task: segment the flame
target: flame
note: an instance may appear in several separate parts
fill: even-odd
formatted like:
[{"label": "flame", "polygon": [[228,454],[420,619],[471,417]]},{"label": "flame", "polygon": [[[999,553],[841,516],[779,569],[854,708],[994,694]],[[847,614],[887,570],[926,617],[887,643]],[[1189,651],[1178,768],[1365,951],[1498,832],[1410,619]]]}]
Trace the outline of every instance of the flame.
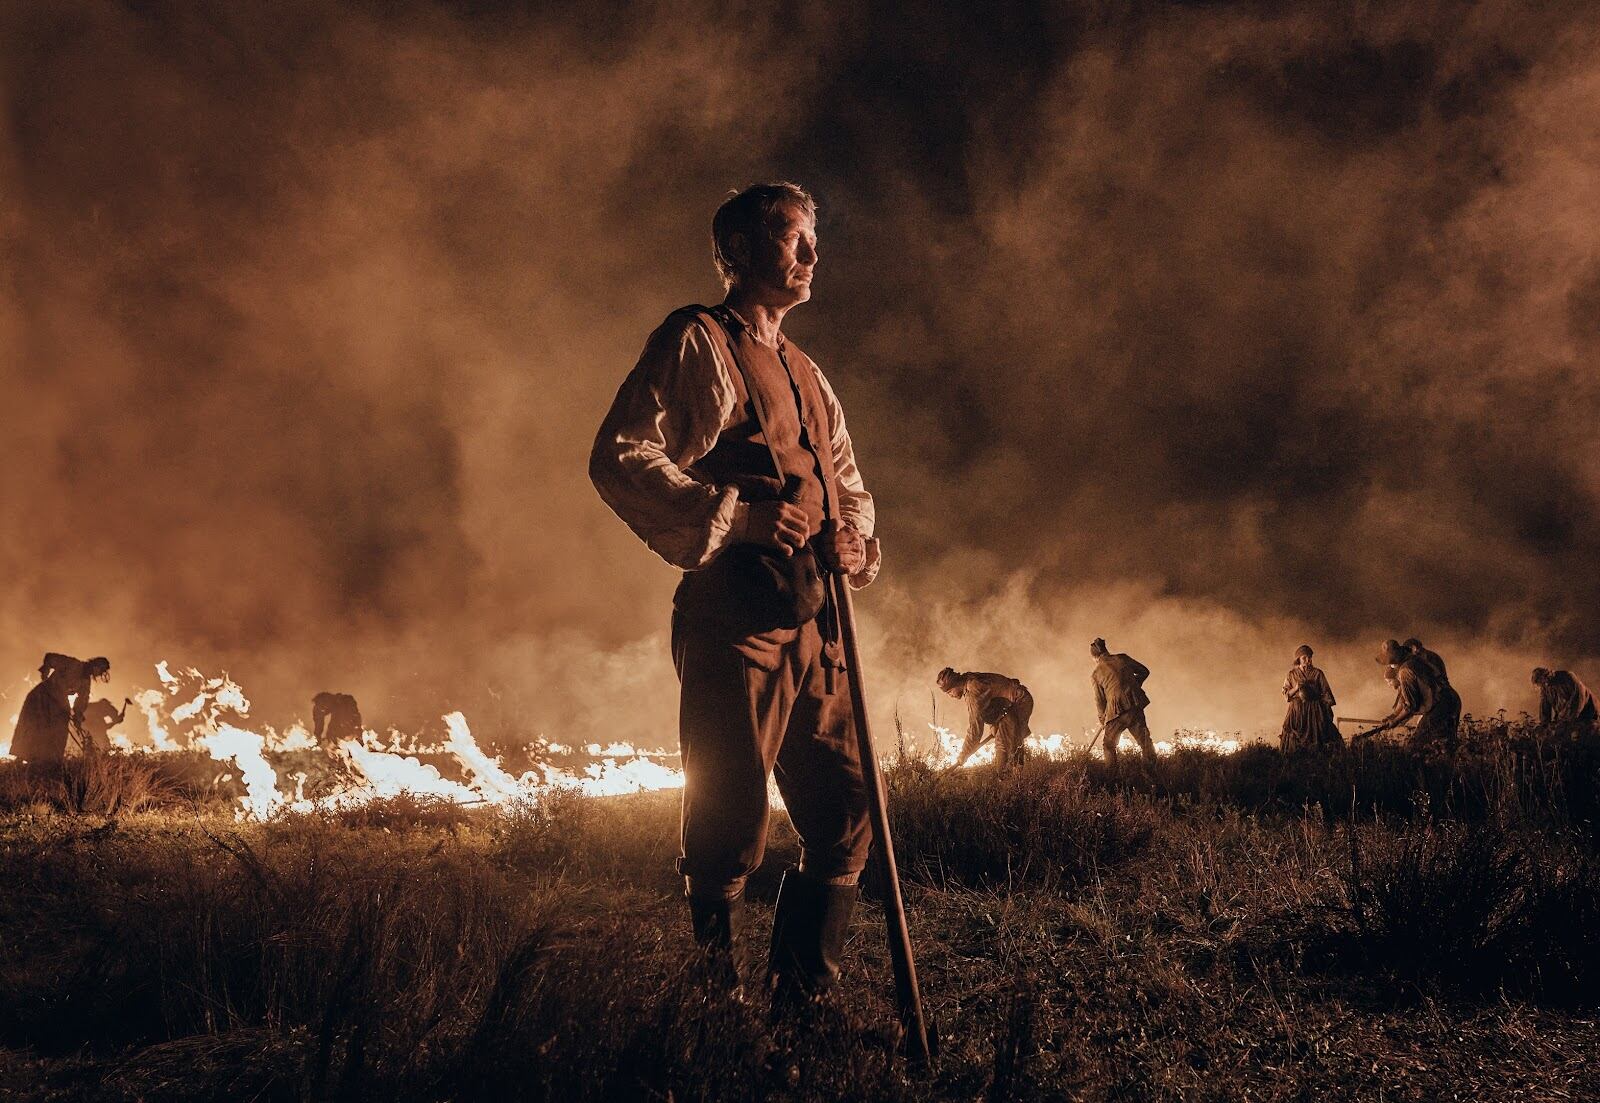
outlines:
[{"label": "flame", "polygon": [[272,733],[268,735],[267,744],[270,749],[277,752],[287,752],[305,750],[315,750],[319,745],[302,722],[296,720],[280,735]]},{"label": "flame", "polygon": [[683,788],[685,781],[683,773],[661,765],[645,757],[638,757],[622,763],[610,757],[599,763],[585,766],[583,776],[577,776],[561,770],[552,770],[546,780],[546,786],[575,788],[587,796],[623,795],[636,792]]},{"label": "flame", "polygon": [[[1230,755],[1240,749],[1242,742],[1236,735],[1220,736],[1213,730],[1183,730],[1175,733],[1173,739],[1153,742],[1158,756],[1168,756],[1180,749],[1200,749]],[[1032,733],[1024,744],[1031,756],[1058,759],[1066,757],[1078,748],[1065,733],[1054,732],[1043,735]],[[933,723],[929,723],[937,741],[932,764],[937,768],[955,767],[965,740],[949,728]],[[973,768],[993,763],[995,759],[995,745],[992,740],[978,749],[962,768]],[[1123,732],[1118,741],[1118,754],[1141,753],[1137,740]],[[1103,758],[1096,728],[1086,728],[1083,747]]]},{"label": "flame", "polygon": [[[671,753],[644,750],[620,741],[573,746],[538,738],[527,749],[544,761],[520,776],[513,776],[498,757],[480,747],[463,713],[444,714],[445,739],[436,742],[390,728],[383,736],[371,730],[326,752],[300,720],[279,732],[265,725],[254,731],[246,725],[251,704],[243,689],[226,674],[211,678],[190,667],[175,674],[165,660],[154,667],[159,686],[132,694],[148,733],[148,746],[120,731],[110,734],[112,745],[125,751],[176,751],[189,744],[236,769],[246,791],[236,811],[241,818],[265,819],[283,812],[345,807],[405,793],[438,797],[462,804],[500,806],[516,801],[536,801],[555,789],[570,789],[594,797],[683,788],[684,773],[669,762]],[[281,779],[268,754],[333,753],[343,757],[351,783],[331,794],[313,799],[305,798],[306,775],[300,771]],[[1231,755],[1243,745],[1237,733],[1183,729],[1154,745],[1162,757],[1187,747]],[[1026,745],[1031,755],[1056,760],[1082,750],[1101,755],[1094,728],[1075,739],[1060,731],[1030,735]],[[949,728],[930,723],[935,739],[934,766],[954,766],[964,740]],[[996,749],[991,740],[964,764],[973,768],[994,762]],[[1125,733],[1119,742],[1119,753],[1138,754],[1137,743]],[[418,755],[448,756],[444,772]]]},{"label": "flame", "polygon": [[[160,690],[149,689],[137,692],[131,697],[145,719],[149,736],[155,749],[162,751],[177,751],[179,747],[169,734],[160,715],[160,708],[165,701]],[[170,679],[164,663],[157,664],[157,672],[165,681]],[[119,733],[112,738],[127,740],[127,736]]]},{"label": "flame", "polygon": [[216,731],[199,737],[194,742],[220,761],[232,761],[239,770],[247,791],[241,801],[240,818],[266,820],[287,802],[277,788],[277,773],[263,756],[264,738],[260,735],[223,722]]},{"label": "flame", "polygon": [[[321,746],[301,721],[292,722],[281,734],[268,725],[254,731],[243,725],[252,705],[240,686],[227,675],[208,677],[192,667],[175,674],[165,660],[154,668],[161,687],[142,690],[131,697],[145,719],[150,745],[137,747],[127,734],[112,733],[112,744],[121,750],[174,751],[186,743],[235,768],[246,790],[235,813],[242,819],[264,820],[283,812],[343,808],[404,793],[442,798],[461,804],[496,806],[537,799],[556,788],[573,789],[592,797],[683,787],[682,771],[654,760],[666,754],[642,751],[626,743],[590,744],[585,750],[593,761],[570,768],[549,763],[516,778],[479,746],[462,712],[443,715],[447,736],[443,742],[431,743],[392,729],[384,736],[368,729],[357,739],[343,740],[336,751],[348,767],[352,783],[316,800],[304,797],[306,775],[299,771],[283,781],[266,755],[321,751]],[[460,769],[460,779],[447,776],[437,766],[419,759],[420,754],[447,754]],[[536,745],[544,755],[572,757],[572,748],[539,740]]]},{"label": "flame", "polygon": [[524,795],[522,783],[503,770],[497,759],[492,758],[479,748],[462,713],[458,711],[448,714],[443,718],[450,733],[446,746],[465,770],[473,776],[484,799],[493,802],[500,802]]},{"label": "flame", "polygon": [[345,740],[339,746],[348,754],[367,783],[366,791],[343,791],[323,800],[327,806],[343,806],[379,797],[395,797],[405,792],[414,795],[439,797],[465,804],[475,804],[484,801],[481,794],[462,784],[443,777],[435,766],[421,762],[416,758],[370,749],[353,740]]},{"label": "flame", "polygon": [[206,696],[202,693],[190,701],[171,710],[170,714],[173,719],[180,722],[185,722],[197,716],[206,704]]},{"label": "flame", "polygon": [[[1234,754],[1242,747],[1243,741],[1234,733],[1230,736],[1221,736],[1214,730],[1182,730],[1175,733],[1174,741],[1155,741],[1157,755],[1169,755],[1180,749],[1195,749],[1211,751],[1221,754]],[[1131,741],[1125,733],[1119,741],[1119,751],[1125,750]],[[1138,749],[1135,742],[1132,749]]]}]

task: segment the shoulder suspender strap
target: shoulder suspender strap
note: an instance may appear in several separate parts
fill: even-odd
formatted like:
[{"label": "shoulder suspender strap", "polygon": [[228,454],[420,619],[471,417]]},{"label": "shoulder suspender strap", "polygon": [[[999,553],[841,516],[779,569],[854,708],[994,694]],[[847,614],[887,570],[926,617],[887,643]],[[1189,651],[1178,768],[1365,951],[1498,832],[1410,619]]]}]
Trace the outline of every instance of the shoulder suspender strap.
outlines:
[{"label": "shoulder suspender strap", "polygon": [[702,308],[701,316],[714,339],[720,341],[730,363],[739,374],[749,397],[764,439],[767,445],[776,475],[781,485],[784,478],[784,472],[769,429],[770,417],[763,392],[753,383],[751,374],[743,358],[740,354],[733,333],[737,323],[724,307]]}]

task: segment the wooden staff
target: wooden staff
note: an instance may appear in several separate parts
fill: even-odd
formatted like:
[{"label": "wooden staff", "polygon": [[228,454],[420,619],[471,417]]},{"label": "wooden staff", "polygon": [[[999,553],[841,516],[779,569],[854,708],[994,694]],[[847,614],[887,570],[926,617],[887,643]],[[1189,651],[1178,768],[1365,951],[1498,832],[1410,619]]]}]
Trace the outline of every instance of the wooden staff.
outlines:
[{"label": "wooden staff", "polygon": [[868,795],[869,809],[886,888],[884,910],[899,1013],[907,1035],[910,1057],[918,1066],[927,1066],[931,1060],[929,1037],[921,1000],[888,819],[885,793],[869,727],[850,586],[841,575],[829,574],[828,579],[838,613],[857,741]]}]

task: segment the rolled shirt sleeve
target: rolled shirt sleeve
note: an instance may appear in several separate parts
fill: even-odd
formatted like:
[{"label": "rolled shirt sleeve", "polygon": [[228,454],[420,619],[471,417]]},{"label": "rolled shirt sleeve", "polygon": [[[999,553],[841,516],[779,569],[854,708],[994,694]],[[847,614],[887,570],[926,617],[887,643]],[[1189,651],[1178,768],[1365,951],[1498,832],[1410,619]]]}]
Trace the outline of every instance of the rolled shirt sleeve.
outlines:
[{"label": "rolled shirt sleeve", "polygon": [[817,368],[816,373],[831,429],[831,445],[836,481],[838,508],[841,522],[853,528],[866,538],[866,561],[862,570],[849,578],[850,586],[859,589],[869,584],[876,578],[881,566],[881,547],[875,536],[875,508],[872,496],[866,489],[846,425],[842,407],[823,373]]},{"label": "rolled shirt sleeve", "polygon": [[[672,565],[688,571],[704,568],[724,547],[743,540],[750,510],[733,486],[715,487],[697,479],[687,470],[709,453],[736,414],[737,394],[729,366],[711,335],[694,313],[675,313],[651,335],[637,364],[623,382],[597,434],[590,456],[589,475],[602,499],[647,546]],[[820,370],[816,371],[830,426],[840,520],[866,537],[866,566],[849,580],[853,588],[864,587],[876,577],[881,563],[872,496],[866,491],[838,399]]]},{"label": "rolled shirt sleeve", "polygon": [[735,406],[735,391],[726,366],[704,327],[688,313],[671,317],[651,335],[640,358],[622,384],[598,432],[590,455],[589,474],[600,496],[645,544],[670,564],[689,571],[706,566],[724,546],[741,539],[749,508],[739,502],[735,486],[716,488],[694,478],[687,470],[711,450]]},{"label": "rolled shirt sleeve", "polygon": [[1395,708],[1386,721],[1396,727],[1424,711],[1429,702],[1429,694],[1416,674],[1407,666],[1403,665],[1397,669],[1397,698]]}]

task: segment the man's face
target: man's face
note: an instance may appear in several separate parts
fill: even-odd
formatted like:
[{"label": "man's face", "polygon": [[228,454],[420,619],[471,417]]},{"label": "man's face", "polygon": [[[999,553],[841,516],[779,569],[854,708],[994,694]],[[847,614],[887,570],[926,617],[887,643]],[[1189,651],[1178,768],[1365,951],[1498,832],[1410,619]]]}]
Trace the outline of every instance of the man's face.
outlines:
[{"label": "man's face", "polygon": [[756,293],[758,300],[767,305],[788,307],[807,301],[810,297],[812,279],[818,259],[814,217],[797,206],[786,203],[776,211],[764,234],[757,234],[751,245],[750,267],[745,279],[746,288]]}]

